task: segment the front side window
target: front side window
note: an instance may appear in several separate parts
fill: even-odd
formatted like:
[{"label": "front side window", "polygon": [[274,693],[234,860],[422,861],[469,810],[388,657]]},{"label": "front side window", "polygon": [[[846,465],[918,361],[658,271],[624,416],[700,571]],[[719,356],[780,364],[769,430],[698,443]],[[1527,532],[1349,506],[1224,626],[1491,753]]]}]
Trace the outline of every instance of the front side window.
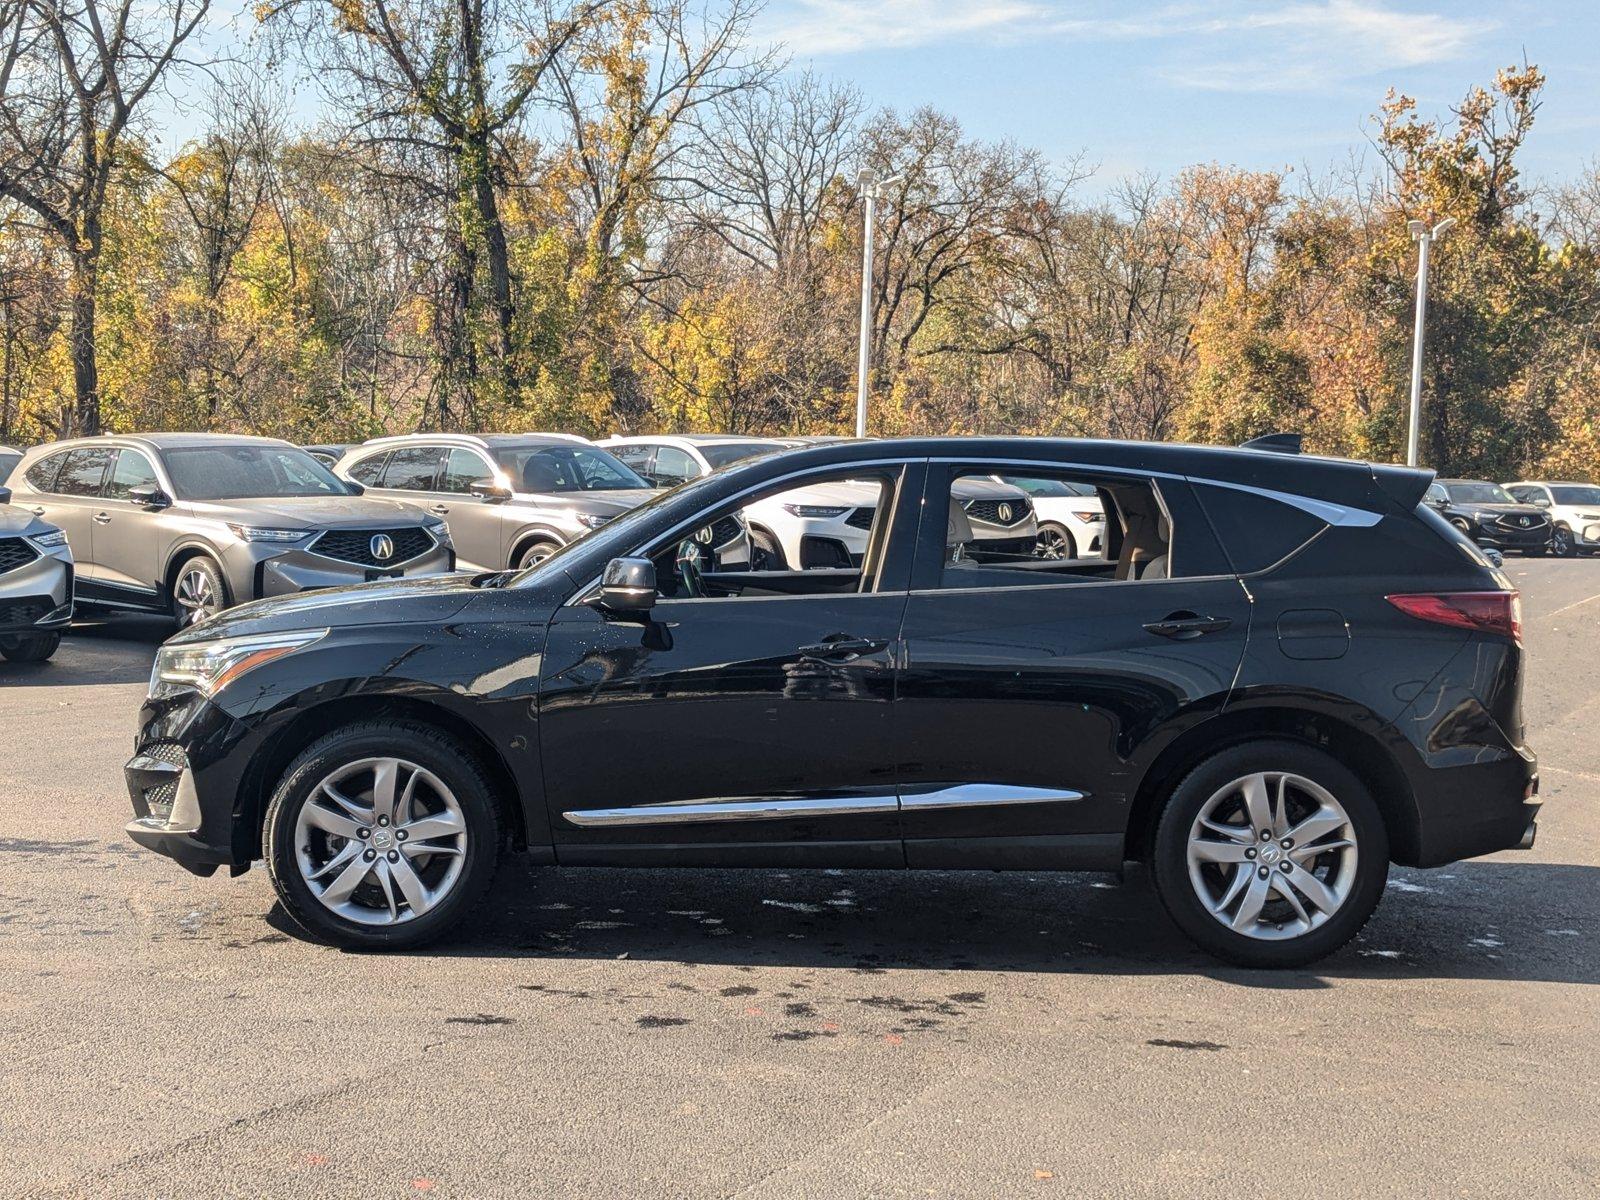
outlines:
[{"label": "front side window", "polygon": [[214,501],[253,498],[291,498],[349,494],[344,484],[306,452],[295,447],[244,444],[191,446],[166,449],[161,456],[179,499]]},{"label": "front side window", "polygon": [[71,451],[52,489],[58,494],[72,496],[98,496],[108,467],[114,451],[108,449],[96,448]]},{"label": "front side window", "polygon": [[671,446],[661,446],[657,450],[653,475],[656,482],[661,486],[669,487],[697,478],[703,473],[700,467],[689,454],[679,448]]},{"label": "front side window", "polygon": [[1457,503],[1511,504],[1515,502],[1509,494],[1497,484],[1484,481],[1467,481],[1446,485],[1446,490],[1451,500]]},{"label": "front side window", "polygon": [[624,444],[606,447],[612,455],[631,469],[643,476],[648,477],[651,472],[651,465],[655,447],[649,444]]},{"label": "front side window", "polygon": [[434,490],[441,454],[440,448],[436,446],[398,448],[392,452],[382,474],[382,487],[386,489],[417,491],[430,491]]},{"label": "front side window", "polygon": [[648,489],[650,484],[609,453],[599,448],[564,444],[494,448],[495,459],[508,476],[514,491],[535,494],[553,494],[594,491]]},{"label": "front side window", "polygon": [[487,485],[493,482],[492,471],[481,455],[471,449],[453,448],[447,454],[439,488],[442,492],[469,494],[474,484]]},{"label": "front side window", "polygon": [[107,499],[128,500],[134,488],[158,486],[158,480],[152,465],[144,454],[130,449],[121,449],[118,454],[110,476],[106,484],[104,494]]}]

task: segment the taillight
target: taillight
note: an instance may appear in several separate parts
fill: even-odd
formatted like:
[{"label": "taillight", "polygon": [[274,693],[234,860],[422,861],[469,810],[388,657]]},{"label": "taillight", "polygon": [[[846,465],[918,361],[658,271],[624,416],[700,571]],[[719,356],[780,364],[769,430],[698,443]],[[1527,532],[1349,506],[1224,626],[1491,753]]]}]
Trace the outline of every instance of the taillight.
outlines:
[{"label": "taillight", "polygon": [[1521,613],[1520,592],[1513,591],[1494,591],[1398,594],[1385,597],[1389,602],[1407,615],[1430,622],[1501,635],[1521,645]]}]

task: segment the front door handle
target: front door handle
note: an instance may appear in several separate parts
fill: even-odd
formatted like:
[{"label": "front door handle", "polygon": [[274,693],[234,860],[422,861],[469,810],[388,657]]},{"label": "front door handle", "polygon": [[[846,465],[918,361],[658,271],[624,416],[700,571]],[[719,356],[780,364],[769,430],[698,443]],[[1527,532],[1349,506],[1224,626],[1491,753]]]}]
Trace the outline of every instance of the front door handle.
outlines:
[{"label": "front door handle", "polygon": [[802,657],[821,658],[847,661],[883,650],[888,644],[887,639],[870,639],[841,634],[829,636],[819,643],[801,646],[797,650]]},{"label": "front door handle", "polygon": [[94,514],[92,519],[96,524],[105,525],[111,522],[111,517],[109,513],[102,511]]},{"label": "front door handle", "polygon": [[1180,611],[1169,614],[1161,620],[1144,624],[1143,628],[1150,633],[1176,640],[1187,640],[1228,629],[1232,623],[1232,619],[1204,616],[1187,611]]}]

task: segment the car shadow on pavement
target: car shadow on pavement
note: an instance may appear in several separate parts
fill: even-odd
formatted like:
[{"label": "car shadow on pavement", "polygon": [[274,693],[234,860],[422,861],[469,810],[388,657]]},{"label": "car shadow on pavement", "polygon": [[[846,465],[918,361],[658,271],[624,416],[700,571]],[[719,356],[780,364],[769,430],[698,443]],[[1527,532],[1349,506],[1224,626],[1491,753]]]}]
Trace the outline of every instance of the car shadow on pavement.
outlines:
[{"label": "car shadow on pavement", "polygon": [[1349,947],[1313,966],[1288,972],[1229,968],[1197,950],[1169,921],[1143,871],[1134,868],[1120,884],[1114,876],[1001,873],[549,869],[508,858],[493,891],[464,934],[419,952],[428,955],[640,960],[740,967],[831,968],[869,975],[895,970],[1002,971],[1117,975],[1196,974],[1256,988],[1318,988],[1348,978],[1495,979],[1600,984],[1600,867],[1477,860],[1434,871],[1392,870],[1389,891],[1373,920]]},{"label": "car shadow on pavement", "polygon": [[157,647],[173,633],[173,622],[160,616],[118,615],[77,620],[66,633],[54,657],[45,663],[27,664],[0,661],[0,687],[59,687],[147,682]]}]

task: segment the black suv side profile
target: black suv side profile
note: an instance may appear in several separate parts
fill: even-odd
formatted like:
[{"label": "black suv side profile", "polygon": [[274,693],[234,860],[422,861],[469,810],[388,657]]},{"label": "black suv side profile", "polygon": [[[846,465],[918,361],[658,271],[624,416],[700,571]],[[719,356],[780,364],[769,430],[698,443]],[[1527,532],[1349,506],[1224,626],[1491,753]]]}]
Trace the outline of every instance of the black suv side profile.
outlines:
[{"label": "black suv side profile", "polygon": [[[1518,594],[1470,542],[1423,502],[1429,472],[1356,462],[1178,445],[1031,439],[921,439],[832,444],[761,457],[666,492],[523,572],[397,581],[247,604],[175,637],[160,649],[128,774],[135,840],[202,874],[263,860],[282,903],[309,935],[352,947],[414,947],[458,924],[484,892],[507,844],[552,864],[1113,870],[1143,859],[1173,920],[1206,950],[1245,965],[1284,966],[1312,961],[1346,944],[1376,909],[1391,862],[1423,867],[1533,843],[1537,762],[1523,742]],[[861,565],[796,571],[720,562],[696,532],[772,494],[842,480],[879,489]],[[999,473],[1092,487],[1108,517],[1101,559],[972,556],[973,531],[951,489]]]}]

